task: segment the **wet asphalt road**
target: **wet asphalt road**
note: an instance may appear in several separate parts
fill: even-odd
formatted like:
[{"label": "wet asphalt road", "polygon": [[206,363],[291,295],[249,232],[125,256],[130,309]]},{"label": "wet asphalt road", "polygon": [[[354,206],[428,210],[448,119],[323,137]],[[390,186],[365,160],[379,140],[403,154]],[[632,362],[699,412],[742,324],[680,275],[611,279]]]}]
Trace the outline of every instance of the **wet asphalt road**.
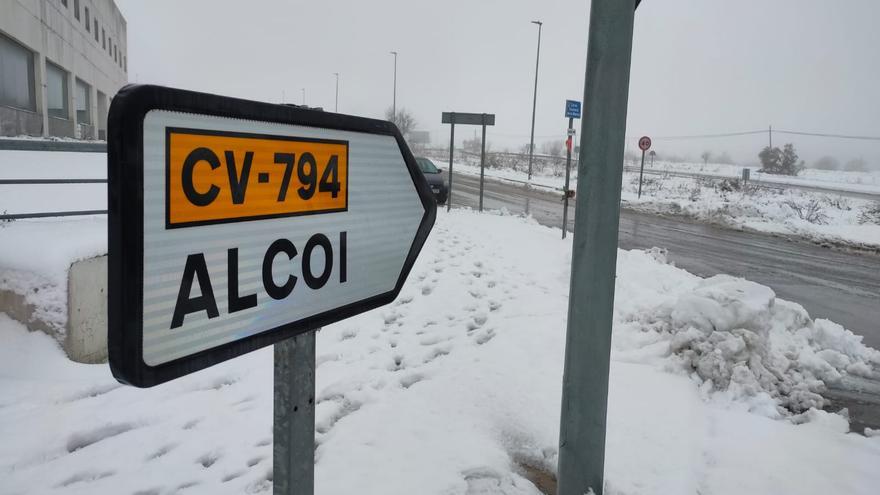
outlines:
[{"label": "wet asphalt road", "polygon": [[[803,305],[813,318],[829,318],[863,337],[866,344],[880,349],[880,256],[848,252],[820,247],[810,242],[793,240],[771,235],[727,229],[677,217],[667,217],[624,210],[621,214],[619,246],[625,249],[667,248],[672,262],[690,272],[705,277],[723,273],[745,278],[771,287],[779,297]],[[562,207],[561,194],[538,190],[527,191],[520,185],[486,180],[485,184],[484,207],[490,209],[506,208],[515,213],[528,211],[540,224],[562,227]],[[478,206],[479,178],[456,174],[453,193],[453,205]],[[573,230],[574,202],[570,206],[568,229]]]},{"label": "wet asphalt road", "polygon": [[[660,247],[668,249],[668,259],[691,273],[706,277],[723,273],[745,278],[771,287],[779,297],[803,305],[813,318],[827,318],[862,336],[867,345],[880,349],[880,255],[864,254],[824,248],[809,242],[765,234],[726,229],[678,217],[668,217],[622,210],[620,222],[619,247],[626,249],[642,249]],[[541,224],[558,227],[562,225],[562,194],[540,189],[526,190],[522,185],[485,180],[484,209],[505,209],[514,213],[528,212]],[[849,376],[841,383],[831,384],[824,396],[832,402],[825,408],[834,412],[846,407],[850,413],[852,431],[862,432],[863,427],[880,428],[880,371],[873,380]],[[453,205],[477,207],[479,196],[479,178],[456,174],[454,178]],[[568,230],[573,231],[574,205],[570,203]]]}]

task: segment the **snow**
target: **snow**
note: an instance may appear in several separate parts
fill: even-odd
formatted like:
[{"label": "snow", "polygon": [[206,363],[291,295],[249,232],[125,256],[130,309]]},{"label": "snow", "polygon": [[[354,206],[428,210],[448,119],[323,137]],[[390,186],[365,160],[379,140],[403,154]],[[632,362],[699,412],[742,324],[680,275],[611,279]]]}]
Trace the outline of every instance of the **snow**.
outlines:
[{"label": "snow", "polygon": [[0,224],[0,290],[8,290],[25,297],[25,301],[36,308],[35,316],[55,330],[57,338],[64,336],[67,320],[67,291],[68,269],[76,261],[106,254],[107,250],[107,216],[87,216],[83,217],[57,219],[20,220],[6,224]]},{"label": "snow", "polygon": [[[718,179],[645,174],[641,197],[638,196],[639,172],[623,172],[622,207],[655,214],[678,215],[737,229],[745,229],[779,235],[802,237],[821,244],[829,244],[875,251],[880,249],[880,223],[863,222],[863,211],[880,206],[880,173],[836,172],[811,170],[804,173],[806,177],[820,177],[816,180],[807,179],[772,177],[774,182],[845,190],[854,188],[849,186],[841,188],[841,183],[858,180],[868,184],[877,184],[876,188],[866,186],[862,192],[876,193],[878,200],[872,201],[798,189],[779,189],[763,187],[741,187],[738,182],[724,184]],[[549,167],[532,176],[531,186],[560,191],[564,185],[564,171]],[[523,184],[529,182],[525,172],[508,168],[485,168],[485,175],[493,179]],[[657,162],[653,170],[680,171],[699,174],[701,165]],[[733,180],[741,176],[741,167],[708,164],[705,173],[713,175],[729,175]],[[479,176],[480,168],[470,160],[454,163],[454,173]],[[573,166],[570,188],[576,190],[576,165]],[[810,218],[806,213],[811,206],[816,209],[817,216]],[[769,181],[767,173],[752,177]]]},{"label": "snow", "polygon": [[[318,493],[481,493],[536,494],[535,473],[555,473],[571,241],[559,240],[559,232],[519,217],[458,210],[443,212],[398,299],[392,304],[325,328],[318,334],[316,404],[316,485]],[[728,494],[829,493],[874,494],[880,480],[880,438],[851,433],[845,416],[815,409],[823,382],[880,365],[877,351],[865,347],[858,337],[831,322],[811,319],[800,306],[776,299],[770,288],[722,275],[705,280],[665,263],[663,251],[619,251],[608,421],[606,474],[609,494],[676,493]],[[105,365],[83,365],[67,361],[53,339],[0,316],[0,476],[5,494],[270,493],[272,474],[272,351],[264,349],[146,391],[116,384]]]}]

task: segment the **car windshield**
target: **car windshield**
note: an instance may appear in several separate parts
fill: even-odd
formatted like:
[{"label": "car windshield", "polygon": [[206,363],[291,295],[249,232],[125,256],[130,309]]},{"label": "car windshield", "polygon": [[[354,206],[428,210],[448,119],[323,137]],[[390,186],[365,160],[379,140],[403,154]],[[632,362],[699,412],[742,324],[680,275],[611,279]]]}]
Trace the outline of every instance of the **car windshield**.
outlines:
[{"label": "car windshield", "polygon": [[416,159],[416,160],[422,172],[426,174],[436,174],[441,172],[433,163],[430,159],[420,157]]}]

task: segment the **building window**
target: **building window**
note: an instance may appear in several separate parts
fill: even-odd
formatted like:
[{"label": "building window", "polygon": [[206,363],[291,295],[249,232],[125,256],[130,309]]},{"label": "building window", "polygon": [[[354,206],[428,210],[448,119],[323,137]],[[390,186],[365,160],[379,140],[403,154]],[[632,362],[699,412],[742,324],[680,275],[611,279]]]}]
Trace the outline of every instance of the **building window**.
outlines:
[{"label": "building window", "polygon": [[80,20],[80,9],[79,0],[74,0],[74,15],[76,20]]},{"label": "building window", "polygon": [[85,6],[84,9],[84,22],[86,31],[89,32],[91,31],[91,24],[89,20],[90,18],[89,14],[89,10],[87,6]]},{"label": "building window", "polygon": [[35,111],[34,54],[19,44],[0,34],[0,105]]},{"label": "building window", "polygon": [[94,20],[94,33],[95,41],[98,42],[99,40],[99,27],[98,22],[96,17]]},{"label": "building window", "polygon": [[69,6],[68,5],[68,4],[67,0],[61,0],[61,4],[65,7]]},{"label": "building window", "polygon": [[105,49],[107,48],[106,39],[106,32],[104,28],[101,29],[101,34],[102,48]]},{"label": "building window", "polygon": [[46,63],[48,104],[47,105],[49,116],[58,118],[69,119],[68,104],[68,94],[67,73],[59,67],[51,63]]},{"label": "building window", "polygon": [[118,61],[117,55],[118,57],[117,49],[117,45],[114,45],[113,48],[113,55],[115,63],[117,61]]},{"label": "building window", "polygon": [[76,79],[76,109],[77,121],[78,123],[89,124],[91,123],[90,112],[90,101],[91,89],[89,85],[79,79]]}]

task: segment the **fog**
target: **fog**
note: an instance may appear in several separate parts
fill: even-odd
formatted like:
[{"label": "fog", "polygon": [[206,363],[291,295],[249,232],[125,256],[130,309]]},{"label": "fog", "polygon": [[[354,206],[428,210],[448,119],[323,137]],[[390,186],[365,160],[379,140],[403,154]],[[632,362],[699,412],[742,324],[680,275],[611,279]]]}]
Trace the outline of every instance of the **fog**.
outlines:
[{"label": "fog", "polygon": [[[543,20],[535,134],[537,143],[565,137],[564,99],[582,99],[585,64],[589,2],[562,0],[536,2],[491,0],[476,2],[457,0],[426,2],[385,0],[343,2],[172,0],[116,0],[128,22],[129,74],[132,82],[161,84],[258,100],[281,102],[305,103],[334,110],[335,73],[339,72],[339,112],[381,118],[392,102],[393,50],[398,52],[397,105],[409,110],[438,147],[448,141],[448,127],[440,124],[441,111],[488,112],[498,116],[487,138],[493,149],[516,149],[529,141],[537,34],[533,19]],[[698,157],[702,151],[727,152],[737,161],[752,161],[768,140],[767,134],[720,138],[662,139],[671,136],[717,134],[768,129],[880,137],[880,57],[875,53],[880,44],[880,3],[870,0],[778,0],[771,2],[755,0],[644,0],[636,13],[627,133],[632,150],[639,135],[653,135],[658,154]],[[831,154],[843,163],[859,156],[880,169],[880,140],[849,140],[773,134],[774,146],[792,142],[808,163]],[[462,139],[472,137],[470,130],[457,133]]]}]

